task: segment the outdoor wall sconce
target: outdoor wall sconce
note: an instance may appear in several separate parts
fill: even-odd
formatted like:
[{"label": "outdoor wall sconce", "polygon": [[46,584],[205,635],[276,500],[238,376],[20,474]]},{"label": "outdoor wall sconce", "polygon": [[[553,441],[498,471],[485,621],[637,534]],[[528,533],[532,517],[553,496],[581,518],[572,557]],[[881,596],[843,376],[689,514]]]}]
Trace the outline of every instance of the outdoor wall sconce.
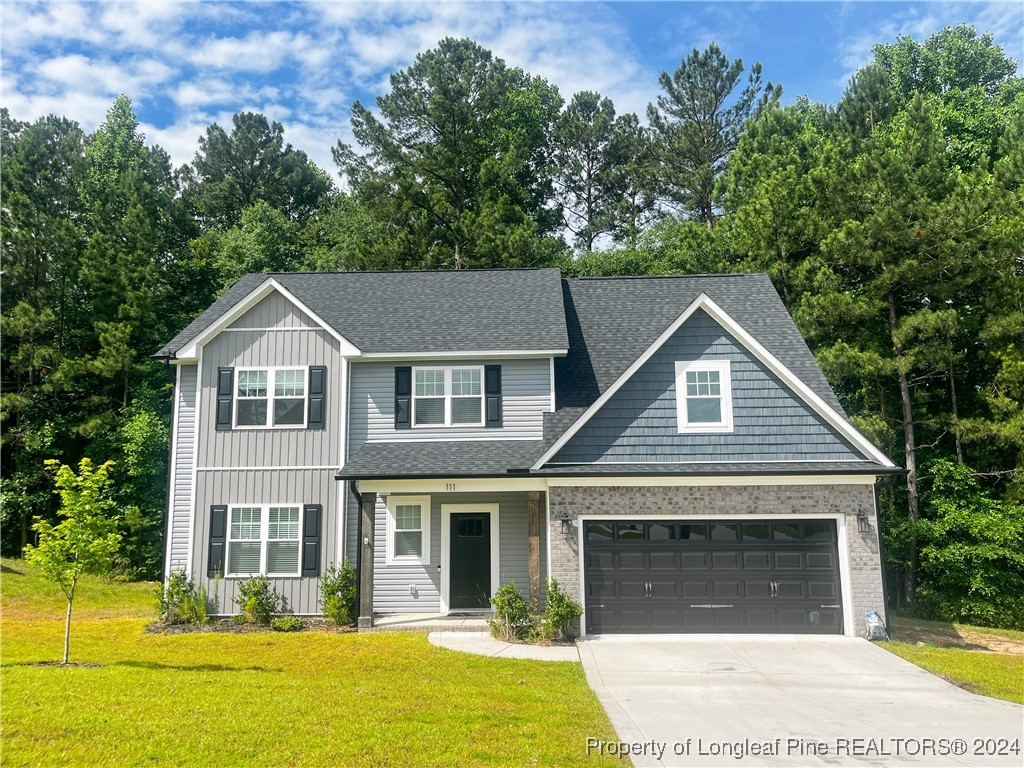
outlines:
[{"label": "outdoor wall sconce", "polygon": [[570,513],[566,511],[560,512],[561,528],[563,534],[569,534],[572,530],[572,521]]},{"label": "outdoor wall sconce", "polygon": [[857,513],[857,521],[858,531],[861,533],[868,533],[872,530],[869,521],[867,513],[862,510]]}]

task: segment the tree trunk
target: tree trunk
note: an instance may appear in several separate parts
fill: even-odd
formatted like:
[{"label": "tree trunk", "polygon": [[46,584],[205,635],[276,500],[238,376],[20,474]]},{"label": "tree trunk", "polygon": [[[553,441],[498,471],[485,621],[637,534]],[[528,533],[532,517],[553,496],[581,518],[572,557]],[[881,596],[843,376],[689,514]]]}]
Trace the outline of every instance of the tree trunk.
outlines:
[{"label": "tree trunk", "polygon": [[888,305],[890,326],[897,363],[905,449],[905,467],[907,471],[908,519],[912,527],[907,540],[908,554],[904,581],[906,603],[911,604],[915,603],[916,581],[917,549],[916,534],[913,528],[919,518],[919,505],[917,479],[915,430],[909,381],[903,362],[900,346],[895,340],[897,322],[893,297],[890,293]]},{"label": "tree trunk", "polygon": [[958,407],[954,371],[951,363],[949,371],[952,416],[954,420],[953,428],[957,461],[961,464],[965,463],[960,432]]},{"label": "tree trunk", "polygon": [[63,663],[68,665],[69,659],[70,631],[72,614],[72,609],[75,589],[75,585],[73,584],[69,595],[66,616],[66,621],[64,639],[64,644]]}]

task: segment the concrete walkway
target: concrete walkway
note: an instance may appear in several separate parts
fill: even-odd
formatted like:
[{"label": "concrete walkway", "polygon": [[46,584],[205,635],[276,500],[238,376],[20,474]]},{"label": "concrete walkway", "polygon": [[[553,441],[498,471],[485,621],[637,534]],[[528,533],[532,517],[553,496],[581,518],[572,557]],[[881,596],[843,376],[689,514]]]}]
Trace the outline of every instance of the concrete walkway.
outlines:
[{"label": "concrete walkway", "polygon": [[579,662],[580,658],[576,646],[544,646],[509,643],[496,639],[486,632],[457,632],[435,631],[428,634],[429,642],[437,646],[452,650],[484,656],[547,661]]},{"label": "concrete walkway", "polygon": [[598,749],[620,753],[628,750],[636,766],[739,766],[743,768],[786,766],[973,766],[983,768],[1024,765],[1024,736],[1024,706],[970,694],[864,640],[835,636],[676,635],[672,636],[596,636],[580,642],[580,655],[588,681],[598,695],[625,747],[615,744],[591,745],[592,753]]}]

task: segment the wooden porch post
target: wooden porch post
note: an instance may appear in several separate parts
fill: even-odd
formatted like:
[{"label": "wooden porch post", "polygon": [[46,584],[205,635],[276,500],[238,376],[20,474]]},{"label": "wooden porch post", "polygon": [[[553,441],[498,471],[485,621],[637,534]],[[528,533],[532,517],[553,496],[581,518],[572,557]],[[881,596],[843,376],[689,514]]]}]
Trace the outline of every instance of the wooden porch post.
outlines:
[{"label": "wooden porch post", "polygon": [[534,609],[539,609],[541,592],[540,555],[540,535],[541,501],[542,493],[538,491],[529,491],[527,495],[528,529],[529,557],[528,563],[529,585],[529,600]]},{"label": "wooden porch post", "polygon": [[373,589],[375,517],[376,493],[372,492],[364,492],[362,496],[361,513],[361,526],[359,589],[359,613],[357,625],[359,629],[368,629],[373,627]]}]

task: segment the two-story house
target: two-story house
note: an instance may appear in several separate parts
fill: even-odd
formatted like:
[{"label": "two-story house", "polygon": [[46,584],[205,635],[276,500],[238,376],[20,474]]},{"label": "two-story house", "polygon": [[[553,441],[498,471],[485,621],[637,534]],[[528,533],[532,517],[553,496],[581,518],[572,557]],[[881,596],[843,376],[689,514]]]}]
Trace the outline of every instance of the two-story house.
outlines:
[{"label": "two-story house", "polygon": [[550,577],[583,604],[582,632],[764,632],[861,634],[865,610],[883,609],[875,485],[899,469],[851,425],[766,275],[564,279],[556,269],[434,272],[253,274],[245,276],[157,354],[176,369],[166,567],[219,583],[219,612],[232,613],[239,582],[266,573],[293,614],[318,614],[319,579],[325,568],[349,558],[359,569],[361,627],[388,613],[447,614],[487,610],[495,589],[511,580],[540,605]]}]

